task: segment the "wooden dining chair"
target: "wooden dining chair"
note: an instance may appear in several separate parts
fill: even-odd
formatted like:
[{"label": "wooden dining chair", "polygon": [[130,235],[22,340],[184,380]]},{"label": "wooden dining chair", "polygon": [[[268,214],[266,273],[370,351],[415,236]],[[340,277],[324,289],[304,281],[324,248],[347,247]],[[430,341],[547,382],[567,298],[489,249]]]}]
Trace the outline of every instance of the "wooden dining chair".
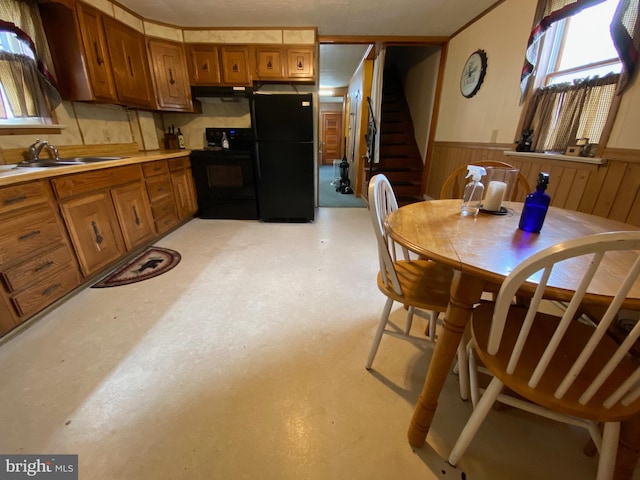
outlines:
[{"label": "wooden dining chair", "polygon": [[[428,312],[429,324],[429,338],[435,340],[435,331],[438,314],[446,310],[449,299],[449,291],[453,273],[451,268],[439,263],[423,259],[412,259],[407,249],[396,244],[391,237],[386,234],[383,227],[383,219],[398,208],[397,200],[388,178],[383,174],[377,174],[369,181],[368,197],[370,214],[377,243],[380,268],[377,278],[378,288],[387,298],[367,360],[366,368],[370,370],[384,333],[415,343],[424,343],[428,339],[410,334],[413,316],[422,312]],[[398,302],[408,307],[406,323],[404,331],[389,323],[389,316],[394,302]]]},{"label": "wooden dining chair", "polygon": [[[451,199],[462,198],[465,185],[469,182],[465,177],[467,174],[467,166],[466,164],[453,171],[445,180],[441,188],[439,199]],[[518,181],[516,186],[513,190],[511,200],[515,200],[526,195],[532,191],[530,186],[525,176],[520,172],[518,172]],[[507,163],[499,161],[479,161],[472,164],[474,165],[488,167],[494,167],[517,168]]]},{"label": "wooden dining chair", "polygon": [[[640,363],[628,353],[640,336],[640,322],[633,328],[622,342],[617,342],[607,334],[630,290],[640,275],[640,231],[602,233],[572,240],[547,248],[526,259],[516,266],[503,283],[495,302],[483,303],[474,309],[470,325],[474,351],[493,377],[451,451],[448,461],[454,466],[465,452],[496,401],[559,421],[587,428],[600,453],[597,480],[612,479],[614,469],[621,421],[640,413]],[[573,271],[571,277],[579,282],[561,318],[540,312],[543,293],[551,277],[557,285],[552,268],[559,262],[569,262]],[[596,323],[586,322],[576,315],[592,283],[602,285],[602,281],[611,284],[611,296],[598,299],[608,305]],[[531,277],[539,282],[528,308],[513,305],[511,301],[517,291]],[[606,267],[601,267],[603,258],[610,258],[626,272],[613,278]],[[635,251],[628,257],[620,258],[624,251]],[[516,392],[518,398],[506,392]],[[602,435],[599,427],[604,424]]]}]

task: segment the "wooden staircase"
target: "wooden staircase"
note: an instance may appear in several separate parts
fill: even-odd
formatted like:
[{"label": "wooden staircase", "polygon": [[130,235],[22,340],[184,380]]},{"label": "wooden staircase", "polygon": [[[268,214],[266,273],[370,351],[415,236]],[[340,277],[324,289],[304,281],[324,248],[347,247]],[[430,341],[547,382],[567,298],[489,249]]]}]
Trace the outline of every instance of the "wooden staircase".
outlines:
[{"label": "wooden staircase", "polygon": [[380,163],[367,165],[367,182],[374,174],[383,173],[389,178],[397,198],[399,206],[423,200],[420,194],[423,164],[415,139],[413,125],[403,88],[398,72],[395,68],[387,68],[384,73],[382,99],[382,106],[380,130]]}]

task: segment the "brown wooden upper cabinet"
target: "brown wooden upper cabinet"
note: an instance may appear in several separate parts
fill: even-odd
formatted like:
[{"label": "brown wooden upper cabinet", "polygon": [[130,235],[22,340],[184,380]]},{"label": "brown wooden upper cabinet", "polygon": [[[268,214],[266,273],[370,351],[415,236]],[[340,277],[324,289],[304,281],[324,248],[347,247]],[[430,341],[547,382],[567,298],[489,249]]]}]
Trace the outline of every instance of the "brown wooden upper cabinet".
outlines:
[{"label": "brown wooden upper cabinet", "polygon": [[190,79],[191,85],[203,85],[252,86],[251,65],[249,59],[249,47],[243,46],[203,44],[189,44],[188,49],[190,60],[189,65]]},{"label": "brown wooden upper cabinet", "polygon": [[187,111],[193,111],[193,107],[185,57],[183,44],[156,39],[148,39],[148,45],[149,55],[155,88],[157,104],[160,109],[164,110]]},{"label": "brown wooden upper cabinet", "polygon": [[282,47],[274,46],[258,46],[256,49],[256,62],[257,76],[259,80],[290,81],[314,81],[315,57],[314,53],[315,49],[313,46],[286,46]]},{"label": "brown wooden upper cabinet", "polygon": [[241,86],[252,85],[253,80],[277,82],[311,82],[315,80],[315,45],[293,46],[271,45],[242,46],[215,44],[189,44],[187,48],[189,59],[189,69],[191,85],[213,86],[218,85]]},{"label": "brown wooden upper cabinet", "polygon": [[287,77],[291,79],[303,79],[312,80],[314,77],[314,66],[315,62],[314,49],[313,47],[287,47]]},{"label": "brown wooden upper cabinet", "polygon": [[128,105],[152,108],[156,107],[155,100],[147,58],[144,36],[139,32],[110,17],[105,16],[103,19],[116,88],[119,100]]},{"label": "brown wooden upper cabinet", "polygon": [[256,59],[257,77],[261,80],[280,80],[285,77],[283,59],[283,49],[280,47],[256,47]]},{"label": "brown wooden upper cabinet", "polygon": [[74,0],[47,0],[39,4],[43,24],[52,55],[59,87],[63,99],[68,100],[119,104],[128,106],[157,109],[156,101],[147,58],[145,38],[143,34],[129,27],[96,9]]},{"label": "brown wooden upper cabinet", "polygon": [[83,46],[87,57],[87,67],[91,84],[93,88],[93,94],[97,99],[116,100],[117,96],[105,37],[101,14],[96,10],[79,2],[77,10]]},{"label": "brown wooden upper cabinet", "polygon": [[242,46],[220,46],[222,79],[225,85],[252,85],[252,78],[250,70],[249,55],[249,48]]},{"label": "brown wooden upper cabinet", "polygon": [[63,99],[70,100],[118,103],[103,23],[103,16],[99,11],[84,4],[71,1],[60,2],[52,1],[39,4],[43,24],[55,66],[58,85]]},{"label": "brown wooden upper cabinet", "polygon": [[187,47],[189,58],[190,83],[193,85],[220,85],[222,81],[220,73],[220,66],[218,48],[207,44],[191,44]]}]

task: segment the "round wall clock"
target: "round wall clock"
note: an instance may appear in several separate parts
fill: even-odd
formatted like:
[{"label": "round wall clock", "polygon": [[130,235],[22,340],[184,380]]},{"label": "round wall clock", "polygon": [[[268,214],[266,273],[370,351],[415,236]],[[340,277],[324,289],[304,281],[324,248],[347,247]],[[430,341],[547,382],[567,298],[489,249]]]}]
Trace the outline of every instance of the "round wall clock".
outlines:
[{"label": "round wall clock", "polygon": [[487,56],[484,50],[479,49],[470,55],[465,64],[462,71],[460,83],[460,89],[463,96],[469,98],[473,96],[477,93],[481,86],[485,76],[487,67]]}]

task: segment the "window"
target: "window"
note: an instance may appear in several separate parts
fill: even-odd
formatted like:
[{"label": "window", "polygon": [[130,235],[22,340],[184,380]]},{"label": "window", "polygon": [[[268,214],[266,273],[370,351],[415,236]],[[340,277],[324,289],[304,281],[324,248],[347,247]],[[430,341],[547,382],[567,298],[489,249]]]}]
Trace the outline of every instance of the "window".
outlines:
[{"label": "window", "polygon": [[60,95],[55,86],[55,81],[47,66],[51,64],[46,38],[40,20],[38,8],[36,2],[12,0],[0,0],[0,74],[0,125],[51,123],[52,112],[61,100]]},{"label": "window", "polygon": [[569,18],[557,22],[548,40],[550,45],[548,66],[544,81],[545,85],[562,83],[593,76],[603,76],[609,73],[620,73],[622,66],[613,42],[609,28],[619,0],[608,0],[602,3],[586,9]]},{"label": "window", "polygon": [[[523,92],[530,85],[535,89],[528,104],[523,125],[525,130],[533,131],[533,136],[530,149],[535,151],[564,153],[569,145],[575,145],[579,138],[583,143],[600,144],[609,115],[615,110],[615,95],[625,86],[620,80],[624,75],[625,84],[629,74],[624,71],[635,68],[635,64],[628,64],[619,58],[618,51],[634,41],[628,32],[633,32],[638,19],[638,0],[540,0],[537,21],[531,34],[523,74]],[[535,77],[528,77],[535,69]],[[621,32],[630,39],[622,38]],[[616,42],[611,38],[617,35]]]},{"label": "window", "polygon": [[[4,31],[0,31],[0,51],[5,52],[7,56],[16,55],[24,56],[35,62],[35,54],[27,44],[19,40],[16,34]],[[24,122],[22,118],[17,118],[13,112],[9,98],[2,82],[0,80],[0,98],[2,102],[0,109],[0,122],[4,124],[19,124]],[[43,117],[33,117],[29,120],[33,123],[46,123]],[[4,82],[7,83],[6,77]]]}]

